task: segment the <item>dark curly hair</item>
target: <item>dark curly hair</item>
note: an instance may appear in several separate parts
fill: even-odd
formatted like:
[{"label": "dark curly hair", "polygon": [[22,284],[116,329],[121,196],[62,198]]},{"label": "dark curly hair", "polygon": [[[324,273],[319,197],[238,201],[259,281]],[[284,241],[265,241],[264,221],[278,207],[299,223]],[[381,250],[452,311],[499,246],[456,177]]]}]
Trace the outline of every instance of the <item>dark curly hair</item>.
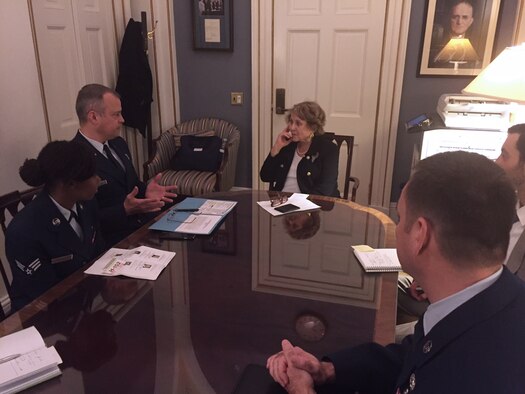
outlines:
[{"label": "dark curly hair", "polygon": [[26,159],[19,170],[20,176],[24,182],[33,187],[44,185],[48,189],[53,187],[57,182],[69,183],[74,181],[79,182],[86,180],[96,174],[96,168],[94,156],[84,144],[72,141],[54,141],[47,144],[41,151],[36,159]]}]

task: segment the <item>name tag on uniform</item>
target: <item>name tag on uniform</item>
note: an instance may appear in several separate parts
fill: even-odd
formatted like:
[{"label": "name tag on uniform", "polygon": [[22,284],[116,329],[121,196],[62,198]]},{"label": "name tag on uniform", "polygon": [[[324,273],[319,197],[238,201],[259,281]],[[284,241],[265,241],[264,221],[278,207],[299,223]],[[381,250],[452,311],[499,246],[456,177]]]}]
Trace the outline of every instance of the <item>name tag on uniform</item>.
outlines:
[{"label": "name tag on uniform", "polygon": [[54,264],[61,263],[73,260],[73,254],[69,254],[64,256],[58,257],[51,259],[51,264]]}]

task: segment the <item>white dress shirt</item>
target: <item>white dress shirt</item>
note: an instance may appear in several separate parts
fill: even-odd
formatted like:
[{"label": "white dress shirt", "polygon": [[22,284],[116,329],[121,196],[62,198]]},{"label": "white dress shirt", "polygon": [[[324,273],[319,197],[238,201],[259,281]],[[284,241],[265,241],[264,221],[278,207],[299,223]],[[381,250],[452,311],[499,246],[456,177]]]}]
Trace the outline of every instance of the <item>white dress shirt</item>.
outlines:
[{"label": "white dress shirt", "polygon": [[79,216],[77,210],[77,205],[75,204],[71,210],[67,209],[62,206],[55,200],[49,195],[50,198],[64,217],[69,223],[75,232],[82,241],[83,237],[83,232],[79,222],[74,218],[70,218],[71,214],[71,211],[73,211],[77,217]]},{"label": "white dress shirt", "polygon": [[297,169],[298,165],[302,158],[302,157],[297,154],[297,151],[294,151],[294,156],[287,175],[282,191],[284,192],[297,193],[301,193],[297,180]]},{"label": "white dress shirt", "polygon": [[507,264],[508,259],[518,240],[523,232],[525,228],[525,206],[517,207],[517,212],[518,221],[514,223],[511,228],[510,233],[509,243],[505,260],[504,264]]},{"label": "white dress shirt", "polygon": [[429,305],[423,317],[423,321],[424,335],[427,335],[430,330],[441,320],[461,305],[492,285],[500,276],[503,270],[502,266],[498,271],[486,278],[456,293]]},{"label": "white dress shirt", "polygon": [[79,128],[79,133],[98,151],[105,157],[108,158],[106,154],[103,149],[106,144],[114,157],[123,169],[125,168],[124,164],[123,163],[118,155],[111,147],[107,142],[104,144],[98,141],[92,139],[83,134],[81,130]]}]

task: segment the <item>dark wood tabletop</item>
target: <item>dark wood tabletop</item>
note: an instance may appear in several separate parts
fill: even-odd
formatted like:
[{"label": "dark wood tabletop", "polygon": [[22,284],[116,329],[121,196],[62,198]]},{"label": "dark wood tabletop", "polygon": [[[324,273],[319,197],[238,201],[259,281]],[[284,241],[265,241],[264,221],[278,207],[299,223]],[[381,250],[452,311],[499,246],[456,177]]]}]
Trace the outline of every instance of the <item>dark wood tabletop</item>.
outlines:
[{"label": "dark wood tabletop", "polygon": [[31,388],[32,392],[139,393],[232,393],[248,364],[264,365],[268,356],[278,351],[283,337],[320,357],[343,347],[370,341],[386,344],[394,340],[397,279],[396,273],[365,274],[352,253],[351,245],[367,244],[373,247],[395,247],[394,223],[383,213],[345,200],[322,197],[310,197],[321,209],[315,211],[292,213],[274,218],[255,203],[269,198],[266,191],[244,191],[209,195],[209,198],[238,201],[236,207],[210,236],[201,236],[189,241],[164,239],[163,234],[144,227],[116,246],[126,248],[144,245],[177,252],[176,256],[156,281],[86,275],[80,270],[0,324],[0,336],[34,325],[43,336],[47,345],[54,345],[63,359],[61,376]]}]

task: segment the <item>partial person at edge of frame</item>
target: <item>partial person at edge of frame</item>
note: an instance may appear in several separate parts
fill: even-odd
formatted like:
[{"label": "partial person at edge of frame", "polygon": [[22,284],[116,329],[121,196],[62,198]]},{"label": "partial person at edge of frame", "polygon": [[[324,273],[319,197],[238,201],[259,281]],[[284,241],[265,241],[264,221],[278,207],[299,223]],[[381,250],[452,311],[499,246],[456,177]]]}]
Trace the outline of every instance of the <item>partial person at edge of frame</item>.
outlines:
[{"label": "partial person at edge of frame", "polygon": [[100,179],[96,174],[95,159],[85,146],[76,142],[66,141],[54,141],[47,144],[41,151],[36,159],[26,159],[20,170],[20,176],[30,187],[44,186],[43,190],[9,222],[6,234],[6,253],[13,275],[10,297],[12,302],[12,311],[16,311],[74,272],[100,254],[103,250],[103,242],[99,231],[97,205],[93,198],[97,190]]},{"label": "partial person at edge of frame", "polygon": [[339,156],[338,148],[324,132],[324,127],[326,120],[325,112],[316,102],[306,101],[295,105],[286,115],[287,127],[282,130],[277,137],[260,171],[261,181],[270,183],[270,190],[281,191],[293,193],[300,193],[340,197],[337,185]]}]

